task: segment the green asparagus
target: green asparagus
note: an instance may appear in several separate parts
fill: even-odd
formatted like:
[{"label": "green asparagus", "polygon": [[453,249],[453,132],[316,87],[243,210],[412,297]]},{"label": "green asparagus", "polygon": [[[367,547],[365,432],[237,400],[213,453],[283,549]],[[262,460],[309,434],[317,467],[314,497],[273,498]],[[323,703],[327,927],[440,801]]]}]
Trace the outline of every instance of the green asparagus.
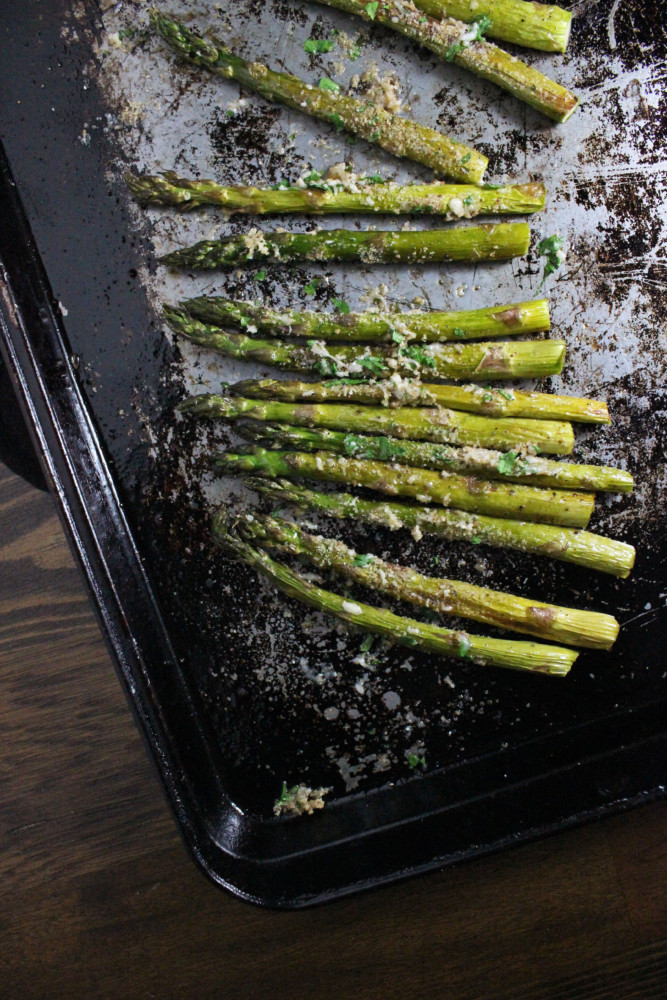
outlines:
[{"label": "green asparagus", "polygon": [[319,2],[378,23],[400,33],[434,52],[440,57],[488,80],[551,119],[561,123],[567,121],[579,104],[578,98],[568,90],[497,46],[483,40],[483,33],[493,28],[493,21],[481,11],[470,25],[449,17],[444,18],[424,16],[423,4],[417,6],[408,0],[383,0],[379,3],[370,5],[361,0],[317,0]]},{"label": "green asparagus", "polygon": [[525,223],[500,223],[422,231],[399,231],[331,229],[305,233],[281,232],[265,232],[255,229],[243,235],[233,235],[217,240],[203,240],[194,245],[164,255],[158,260],[170,268],[205,269],[276,264],[292,261],[324,262],[331,261],[368,264],[397,263],[415,264],[461,261],[471,262],[500,260],[526,255],[530,241],[530,227]]},{"label": "green asparagus", "polygon": [[229,554],[244,562],[266,577],[288,596],[357,627],[415,649],[455,658],[461,658],[478,664],[565,677],[578,656],[577,652],[568,648],[523,641],[491,639],[420,622],[394,614],[386,610],[351,601],[316,586],[297,573],[270,558],[267,553],[250,545],[228,531],[225,519],[216,519],[214,526],[214,538],[217,544]]},{"label": "green asparagus", "polygon": [[200,394],[185,400],[178,405],[179,412],[207,418],[234,420],[246,415],[256,420],[310,427],[323,427],[348,433],[367,433],[393,437],[466,445],[483,448],[537,450],[547,454],[570,454],[573,448],[574,437],[571,425],[563,422],[512,418],[493,418],[440,408],[428,409],[397,408],[393,410],[348,404],[293,404],[205,394]]},{"label": "green asparagus", "polygon": [[272,379],[244,380],[228,387],[231,393],[249,397],[278,401],[315,403],[328,402],[348,402],[389,406],[444,406],[494,417],[527,417],[537,419],[553,419],[596,424],[610,424],[607,405],[601,401],[508,389],[494,389],[490,386],[425,384],[420,381],[393,376],[379,382],[356,378],[312,383],[276,380]]},{"label": "green asparagus", "polygon": [[371,553],[358,553],[340,541],[312,534],[283,519],[254,513],[238,518],[234,529],[248,542],[291,556],[303,556],[320,569],[333,571],[353,582],[398,599],[425,607],[438,613],[460,617],[554,641],[590,648],[609,649],[618,637],[619,623],[610,615],[547,604],[456,580],[428,577],[410,568],[387,562]]},{"label": "green asparagus", "polygon": [[395,462],[411,466],[524,484],[550,488],[616,492],[632,492],[633,477],[624,470],[601,466],[572,464],[510,451],[501,451],[467,447],[459,448],[427,442],[404,440],[392,437],[361,435],[323,429],[312,429],[289,425],[247,420],[236,425],[240,433],[264,447],[275,448],[291,447],[303,451],[329,451],[355,458]]},{"label": "green asparagus", "polygon": [[522,0],[414,0],[416,6],[426,13],[436,18],[451,17],[469,23],[485,16],[492,21],[486,33],[490,36],[522,46],[550,52],[564,52],[568,45],[571,29],[572,13],[560,7]]},{"label": "green asparagus", "polygon": [[157,175],[126,174],[128,186],[141,203],[163,206],[174,205],[186,210],[205,205],[218,205],[230,214],[313,213],[414,213],[438,215],[450,220],[493,214],[528,214],[541,211],[545,206],[546,188],[541,183],[483,188],[473,185],[436,183],[400,185],[390,182],[368,182],[349,173],[343,180],[318,179],[315,186],[284,186],[265,189],[248,186],[223,186],[211,180],[183,178],[170,170]]},{"label": "green asparagus", "polygon": [[338,88],[324,88],[306,83],[293,75],[275,72],[257,61],[247,61],[232,53],[220,42],[209,37],[201,37],[178,21],[153,10],[151,14],[151,24],[177,54],[188,61],[226,79],[235,79],[238,83],[272,101],[277,100],[298,111],[329,122],[339,130],[346,130],[380,146],[388,152],[414,160],[442,174],[462,183],[480,184],[488,163],[484,155],[431,128],[375,107],[371,103],[341,94]]},{"label": "green asparagus", "polygon": [[432,344],[422,347],[408,343],[395,346],[334,345],[323,341],[292,342],[254,339],[242,334],[235,334],[204,324],[172,308],[165,307],[164,313],[170,328],[200,345],[218,351],[226,356],[258,361],[296,372],[315,373],[327,378],[359,374],[387,378],[398,371],[414,374],[428,373],[434,376],[456,379],[471,379],[538,378],[560,373],[564,362],[566,345],[563,341],[549,340],[506,342],[481,342],[461,344]]},{"label": "green asparagus", "polygon": [[245,481],[249,487],[280,505],[292,505],[329,516],[393,530],[402,529],[411,531],[416,539],[429,535],[449,541],[463,541],[548,557],[621,578],[628,578],[634,564],[635,550],[633,546],[586,531],[468,513],[455,510],[370,500],[339,491],[325,493],[316,491],[286,479],[272,480],[248,477]]},{"label": "green asparagus", "polygon": [[266,334],[293,337],[307,337],[326,340],[392,341],[397,336],[416,342],[435,341],[464,341],[474,339],[536,333],[550,330],[549,305],[546,299],[473,310],[394,313],[384,312],[350,312],[332,315],[311,311],[278,310],[248,302],[231,300],[214,296],[203,296],[184,300],[180,304],[181,310],[204,322],[219,326],[239,326]]},{"label": "green asparagus", "polygon": [[411,497],[424,504],[432,502],[448,507],[501,517],[574,527],[586,527],[594,508],[594,494],[571,491],[547,490],[535,487],[487,481],[445,472],[437,473],[412,467],[375,461],[351,459],[326,452],[309,453],[255,449],[252,454],[224,453],[216,457],[215,465],[223,475],[260,475],[272,478],[304,478],[372,489],[395,496]]}]

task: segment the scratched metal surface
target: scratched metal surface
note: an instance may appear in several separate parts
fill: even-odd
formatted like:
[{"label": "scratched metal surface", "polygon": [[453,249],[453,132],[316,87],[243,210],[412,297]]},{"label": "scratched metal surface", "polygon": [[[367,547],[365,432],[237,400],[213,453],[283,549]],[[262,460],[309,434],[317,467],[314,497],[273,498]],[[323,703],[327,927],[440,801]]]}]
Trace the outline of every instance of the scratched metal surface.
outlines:
[{"label": "scratched metal surface", "polygon": [[[568,261],[549,285],[554,333],[568,341],[568,361],[563,375],[542,388],[609,399],[615,420],[612,429],[578,433],[576,459],[629,467],[639,482],[635,496],[601,500],[591,527],[639,545],[638,567],[630,581],[603,580],[565,565],[337,525],[327,527],[354,544],[429,570],[470,579],[546,600],[615,612],[626,627],[613,654],[584,653],[567,682],[493,673],[461,663],[445,663],[378,644],[369,656],[360,655],[360,638],[279,597],[251,574],[209,552],[207,516],[216,504],[246,505],[254,501],[234,480],[217,481],[206,461],[209,451],[234,439],[231,433],[174,418],[173,405],[183,396],[268,370],[229,361],[154,332],[152,353],[123,367],[126,339],[120,336],[113,378],[108,377],[94,330],[75,344],[83,382],[110,454],[186,671],[230,770],[226,780],[240,807],[266,815],[283,779],[332,786],[334,797],[413,777],[406,758],[418,750],[432,770],[652,700],[664,678],[662,663],[643,655],[642,640],[664,602],[666,261],[665,62],[667,40],[659,19],[631,1],[578,4],[571,49],[565,57],[525,56],[581,95],[584,104],[567,125],[556,127],[487,84],[440,62],[401,39],[313,3],[246,0],[213,5],[176,0],[165,7],[220,35],[240,52],[315,81],[325,74],[344,85],[376,64],[380,76],[393,75],[409,114],[483,150],[490,158],[489,181],[545,179],[549,189],[548,209],[534,220],[533,250],[526,260],[494,265],[405,268],[294,267],[271,270],[265,283],[240,273],[176,277],[153,264],[154,254],[218,233],[244,231],[252,222],[227,221],[215,210],[186,215],[130,208],[134,238],[145,246],[146,265],[138,274],[154,314],[163,302],[212,290],[284,305],[311,302],[303,289],[312,276],[323,277],[315,298],[323,309],[336,296],[361,309],[379,296],[393,303],[466,308],[535,296],[542,272],[534,247],[539,238],[558,232],[565,238]],[[103,121],[85,123],[76,140],[93,152],[101,131],[116,152],[108,167],[109,184],[124,203],[123,170],[171,169],[232,182],[268,184],[342,161],[399,180],[427,178],[430,172],[382,153],[300,115],[240,92],[237,85],[179,66],[159,41],[145,36],[145,4],[105,3],[101,22],[96,19],[96,54],[86,69],[100,84],[107,111]],[[306,55],[301,46],[308,36],[329,37],[337,28],[361,43],[362,56],[351,62],[340,43],[325,56]],[[405,219],[275,219],[289,229],[350,225],[393,228]],[[69,45],[83,44],[90,26],[76,10],[62,32]],[[440,223],[421,219],[413,227]]]}]

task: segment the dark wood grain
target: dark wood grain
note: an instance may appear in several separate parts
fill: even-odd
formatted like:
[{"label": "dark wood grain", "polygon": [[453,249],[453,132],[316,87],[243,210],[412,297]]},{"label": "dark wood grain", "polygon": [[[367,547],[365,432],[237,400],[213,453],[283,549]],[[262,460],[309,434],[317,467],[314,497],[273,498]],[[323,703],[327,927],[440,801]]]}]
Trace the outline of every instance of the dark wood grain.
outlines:
[{"label": "dark wood grain", "polygon": [[139,738],[51,501],[0,467],[0,996],[15,1000],[129,1000],[158,997],[162,1000],[229,998],[411,1000],[428,996],[472,1000],[649,1000],[667,992],[667,865],[665,846],[667,808],[661,803],[495,856],[303,913],[270,913],[238,902],[208,883],[187,856]]}]

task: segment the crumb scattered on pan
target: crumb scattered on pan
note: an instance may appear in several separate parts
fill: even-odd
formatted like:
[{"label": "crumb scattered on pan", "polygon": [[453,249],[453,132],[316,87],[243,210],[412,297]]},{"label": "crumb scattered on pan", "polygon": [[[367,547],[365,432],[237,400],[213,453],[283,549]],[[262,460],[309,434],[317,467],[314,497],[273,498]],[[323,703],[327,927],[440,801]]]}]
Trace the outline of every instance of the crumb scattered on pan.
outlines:
[{"label": "crumb scattered on pan", "polygon": [[302,783],[289,788],[284,781],[281,794],[274,804],[273,811],[276,816],[287,814],[301,815],[305,813],[310,815],[316,810],[325,807],[324,797],[331,789],[322,787],[314,789],[307,786]]}]

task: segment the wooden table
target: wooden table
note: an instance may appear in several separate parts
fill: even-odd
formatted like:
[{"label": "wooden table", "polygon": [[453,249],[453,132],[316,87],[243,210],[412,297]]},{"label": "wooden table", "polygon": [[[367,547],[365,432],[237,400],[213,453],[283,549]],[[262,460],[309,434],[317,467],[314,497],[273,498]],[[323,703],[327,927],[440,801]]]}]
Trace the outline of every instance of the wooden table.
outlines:
[{"label": "wooden table", "polygon": [[666,804],[653,805],[505,853],[305,912],[274,914],[237,901],[211,885],[193,865],[182,844],[133,721],[50,499],[0,466],[0,996],[9,1000],[130,1000],[155,997],[161,1000],[349,998],[487,1000],[646,1000],[667,994]]}]

